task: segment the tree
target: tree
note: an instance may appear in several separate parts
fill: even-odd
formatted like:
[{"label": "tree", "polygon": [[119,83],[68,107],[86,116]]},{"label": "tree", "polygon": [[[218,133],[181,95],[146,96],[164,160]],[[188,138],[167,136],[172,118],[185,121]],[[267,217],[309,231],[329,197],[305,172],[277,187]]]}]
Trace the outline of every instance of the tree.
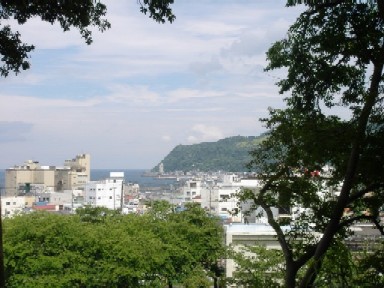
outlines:
[{"label": "tree", "polygon": [[[207,278],[209,277],[214,280],[214,288],[219,287],[219,283],[224,271],[220,264],[219,260],[223,258],[225,252],[223,240],[224,238],[223,230],[217,218],[209,215],[196,203],[186,203],[185,207],[180,211],[176,211],[172,205],[165,201],[156,201],[152,203],[151,208],[147,216],[153,219],[151,224],[166,245],[166,251],[169,251],[169,257],[173,260],[168,262],[167,273],[169,287],[173,287],[173,283],[183,283],[192,287],[210,287]],[[204,286],[204,283],[208,283],[208,286]]]},{"label": "tree", "polygon": [[[65,0],[59,0],[55,1],[47,0],[32,0],[28,1],[16,0],[0,0],[0,76],[5,77],[9,75],[9,72],[19,73],[23,70],[30,69],[30,64],[28,61],[29,53],[34,50],[34,46],[22,42],[20,33],[12,31],[10,25],[3,25],[7,20],[12,19],[16,20],[19,25],[23,25],[30,19],[34,17],[38,17],[43,21],[53,24],[57,22],[65,32],[73,28],[78,29],[87,44],[92,44],[92,36],[91,27],[97,27],[102,33],[112,25],[104,18],[107,10],[106,6],[98,0],[69,1]],[[158,22],[165,23],[166,21],[173,22],[175,18],[170,7],[174,0],[143,0],[143,2],[139,1],[141,12]],[[4,273],[2,231],[2,224],[0,218],[0,287],[4,287],[5,278]]]},{"label": "tree", "polygon": [[231,280],[231,282],[239,287],[264,287],[269,288],[276,287],[280,287],[283,279],[283,267],[284,259],[280,250],[274,249],[268,249],[262,246],[244,246],[236,250],[232,248],[229,253],[231,258],[236,262],[237,267]]},{"label": "tree", "polygon": [[6,274],[6,287],[157,287],[170,287],[174,284],[180,284],[192,287],[210,287],[210,271],[205,264],[214,262],[213,257],[220,257],[223,250],[221,227],[212,218],[202,214],[192,215],[198,212],[195,208],[189,211],[169,214],[169,220],[165,217],[154,218],[153,214],[137,215],[122,215],[95,208],[86,208],[77,215],[63,215],[44,213],[35,213],[17,216],[4,221],[4,247]]},{"label": "tree", "polygon": [[[105,17],[107,10],[106,5],[97,0],[72,1],[64,0],[53,1],[47,0],[33,0],[29,1],[13,0],[0,0],[0,53],[1,59],[0,76],[7,77],[10,71],[17,74],[23,70],[30,69],[30,63],[28,62],[29,54],[34,48],[34,46],[22,42],[20,33],[18,31],[14,32],[9,25],[3,25],[6,20],[13,19],[17,21],[19,25],[25,24],[30,19],[34,17],[38,17],[43,21],[53,24],[57,22],[65,32],[73,28],[79,30],[80,34],[88,45],[92,43],[92,36],[91,27],[96,27],[102,32],[111,27],[111,25]],[[174,0],[145,0],[139,2],[141,12],[158,22],[165,23],[166,21],[173,22],[175,18],[170,7]]]},{"label": "tree", "polygon": [[156,207],[162,211],[140,215],[122,215],[110,210],[88,207],[79,211],[78,215],[63,215],[44,213],[35,213],[17,216],[4,222],[4,242],[6,277],[6,287],[166,287],[171,287],[175,284],[181,284],[191,287],[210,287],[211,266],[222,255],[223,247],[221,226],[213,219],[196,208],[176,213],[164,210],[165,202],[160,202]]},{"label": "tree", "polygon": [[[263,120],[270,133],[268,139],[252,152],[253,159],[249,166],[260,169],[264,187],[257,193],[244,190],[241,198],[251,198],[267,212],[269,222],[275,230],[283,252],[286,267],[285,280],[286,287],[312,287],[321,268],[326,253],[334,244],[337,237],[344,238],[351,224],[361,221],[370,221],[383,234],[383,228],[379,221],[379,214],[384,202],[384,152],[383,76],[384,56],[384,1],[336,1],[287,1],[290,5],[302,2],[308,7],[290,28],[286,38],[273,44],[267,54],[269,63],[267,70],[286,68],[287,76],[277,83],[281,93],[290,93],[285,99],[287,108],[280,110],[271,109],[269,118]],[[278,220],[273,218],[271,207],[300,207],[299,211],[290,223],[291,228],[288,232],[283,231]],[[344,208],[350,209],[354,213],[344,214]]]}]

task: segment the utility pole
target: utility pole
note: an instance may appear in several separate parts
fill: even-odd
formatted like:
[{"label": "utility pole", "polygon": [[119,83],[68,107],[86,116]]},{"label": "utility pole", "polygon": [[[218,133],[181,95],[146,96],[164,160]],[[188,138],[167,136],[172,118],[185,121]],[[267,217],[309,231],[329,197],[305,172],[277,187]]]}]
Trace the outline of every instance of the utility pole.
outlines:
[{"label": "utility pole", "polygon": [[115,196],[116,192],[115,194],[116,187],[114,185],[113,190],[113,210],[117,209],[116,208],[116,202],[115,204],[116,198],[116,194]]},{"label": "utility pole", "polygon": [[124,193],[124,178],[122,182],[121,193],[121,208],[120,206],[121,210],[121,214],[123,213],[123,209],[124,201],[125,198],[123,197],[125,196]]},{"label": "utility pole", "polygon": [[[2,220],[2,216],[0,212],[0,288],[5,288],[5,272],[4,261],[3,244],[3,235]],[[1,191],[0,194],[0,211],[2,211],[1,202]]]}]

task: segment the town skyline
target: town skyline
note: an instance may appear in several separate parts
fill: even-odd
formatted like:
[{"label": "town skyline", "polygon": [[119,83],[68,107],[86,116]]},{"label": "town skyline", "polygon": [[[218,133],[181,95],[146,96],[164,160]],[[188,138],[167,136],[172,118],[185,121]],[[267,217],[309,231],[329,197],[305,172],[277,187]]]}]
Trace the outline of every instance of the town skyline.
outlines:
[{"label": "town skyline", "polygon": [[287,8],[284,1],[243,1],[227,0],[218,5],[217,1],[191,2],[179,0],[172,7],[176,16],[175,22],[171,24],[158,24],[141,13],[137,1],[104,1],[108,8],[107,18],[113,27],[104,33],[94,31],[92,46],[87,46],[76,30],[64,33],[57,27],[34,19],[17,28],[23,41],[37,47],[30,55],[31,69],[5,78],[1,78],[0,143],[2,154],[0,165],[3,169],[35,159],[41,163],[59,163],[69,155],[88,153],[92,155],[92,168],[108,168],[149,169],[155,166],[178,144],[185,145],[217,140],[235,135],[256,136],[265,131],[258,119],[267,116],[267,107],[282,108],[284,96],[278,94],[278,89],[274,84],[279,76],[276,72],[272,74],[263,72],[266,65],[265,53],[272,43],[284,37],[288,28],[300,13],[300,7]]}]

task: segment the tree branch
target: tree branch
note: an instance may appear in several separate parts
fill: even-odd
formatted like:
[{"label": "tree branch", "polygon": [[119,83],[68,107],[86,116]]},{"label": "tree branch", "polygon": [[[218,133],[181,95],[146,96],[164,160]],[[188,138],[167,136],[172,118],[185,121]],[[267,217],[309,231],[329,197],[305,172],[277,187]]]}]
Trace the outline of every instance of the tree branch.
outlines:
[{"label": "tree branch", "polygon": [[358,125],[355,138],[353,142],[344,179],[343,185],[331,218],[327,226],[326,227],[322,238],[318,244],[314,256],[313,263],[307,270],[300,284],[300,288],[308,287],[308,285],[312,280],[321,263],[321,259],[329,247],[334,236],[338,230],[341,217],[350,197],[350,193],[355,179],[355,175],[360,157],[361,147],[364,139],[369,117],[379,94],[379,85],[382,79],[383,67],[383,62],[377,62],[379,63],[374,63],[373,72],[369,89],[369,92],[366,96],[365,102],[358,121]]},{"label": "tree branch", "polygon": [[378,9],[379,15],[382,20],[384,20],[384,0],[377,0]]},{"label": "tree branch", "polygon": [[379,231],[381,235],[384,235],[384,228],[381,224],[380,226],[380,221],[378,221],[377,217],[372,215],[361,215],[353,217],[352,217],[340,222],[339,227],[339,229],[350,225],[354,222],[365,219],[368,220],[372,221],[375,225],[376,227]]},{"label": "tree branch", "polygon": [[312,258],[316,250],[317,244],[315,244],[305,253],[294,262],[296,262],[298,267],[302,267],[308,261]]},{"label": "tree branch", "polygon": [[293,257],[292,252],[285,238],[284,232],[282,230],[279,224],[275,220],[270,206],[269,206],[263,201],[263,197],[266,192],[272,187],[274,181],[275,181],[285,174],[285,170],[283,169],[276,174],[272,176],[260,191],[258,195],[254,197],[254,202],[262,207],[267,214],[268,222],[276,232],[278,240],[281,246],[287,265],[293,264]]},{"label": "tree branch", "polygon": [[347,204],[351,203],[356,200],[362,197],[367,193],[372,192],[372,191],[377,189],[382,188],[384,187],[384,183],[375,183],[377,184],[373,184],[362,190],[356,192],[351,195],[350,196],[347,202]]},{"label": "tree branch", "polygon": [[377,219],[378,218],[376,218],[372,219],[372,220],[376,227],[378,229],[382,236],[384,236],[384,228]]},{"label": "tree branch", "polygon": [[[327,1],[326,3],[316,4],[312,6],[310,6],[310,10],[304,12],[304,14],[309,16],[319,12],[319,11],[323,9],[335,7],[338,5],[339,5],[345,1],[346,0],[336,0],[332,1]],[[310,3],[309,5],[311,5]]]},{"label": "tree branch", "polygon": [[374,216],[370,215],[360,215],[352,217],[351,217],[340,222],[339,225],[338,230],[340,230],[342,228],[350,225],[354,223],[352,222],[358,222],[356,221],[362,220],[364,219],[373,221],[375,218]]}]

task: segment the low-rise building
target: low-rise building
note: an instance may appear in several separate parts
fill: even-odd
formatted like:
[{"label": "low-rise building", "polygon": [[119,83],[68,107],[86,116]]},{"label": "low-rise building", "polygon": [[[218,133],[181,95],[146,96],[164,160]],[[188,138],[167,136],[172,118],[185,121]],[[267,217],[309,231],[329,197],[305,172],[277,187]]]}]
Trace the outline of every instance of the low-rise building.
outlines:
[{"label": "low-rise building", "polygon": [[[254,223],[248,224],[236,223],[232,223],[234,224],[224,225],[225,233],[225,241],[226,245],[232,247],[236,251],[240,251],[240,247],[251,246],[256,246],[256,245],[265,247],[268,249],[281,249],[280,245],[276,237],[276,233],[272,227],[268,224]],[[226,277],[232,277],[233,273],[236,269],[236,262],[232,259],[226,259],[225,268],[226,266]]]},{"label": "low-rise building", "polygon": [[11,217],[15,215],[16,214],[24,212],[26,207],[26,200],[24,196],[5,196],[1,197],[1,216],[4,217]]}]

